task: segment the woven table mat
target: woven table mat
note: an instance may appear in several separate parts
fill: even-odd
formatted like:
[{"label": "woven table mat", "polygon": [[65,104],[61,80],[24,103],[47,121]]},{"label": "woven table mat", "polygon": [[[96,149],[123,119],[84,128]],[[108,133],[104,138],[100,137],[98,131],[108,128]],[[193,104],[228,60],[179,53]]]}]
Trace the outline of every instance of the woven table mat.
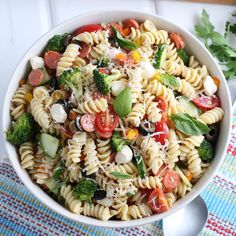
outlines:
[{"label": "woven table mat", "polygon": [[[137,227],[118,229],[112,229],[90,226],[70,220],[52,211],[33,196],[22,183],[17,176],[14,170],[9,162],[2,160],[0,163],[0,235],[6,236],[21,235],[58,235],[86,235],[105,236],[110,235],[115,236],[122,235],[133,236],[146,235],[151,236],[162,235],[161,222],[158,222]],[[209,218],[204,228],[200,234],[202,236],[218,235],[229,236],[236,236],[236,108],[233,115],[233,124],[231,138],[223,164],[217,174],[201,195],[205,200],[209,210]]]}]

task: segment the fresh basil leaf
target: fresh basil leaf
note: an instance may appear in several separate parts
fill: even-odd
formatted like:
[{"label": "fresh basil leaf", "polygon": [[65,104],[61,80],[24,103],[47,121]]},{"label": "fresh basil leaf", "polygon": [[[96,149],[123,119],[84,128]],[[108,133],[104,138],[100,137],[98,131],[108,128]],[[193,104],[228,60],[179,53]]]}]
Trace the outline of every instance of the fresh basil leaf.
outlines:
[{"label": "fresh basil leaf", "polygon": [[171,118],[174,122],[176,128],[180,131],[187,135],[196,136],[200,135],[205,134],[210,131],[210,130],[207,125],[195,119],[186,113],[182,113],[178,114],[173,114],[171,117]]},{"label": "fresh basil leaf", "polygon": [[169,88],[177,89],[179,87],[179,83],[176,78],[175,76],[167,74],[160,74],[160,82],[166,86],[171,87]]},{"label": "fresh basil leaf", "polygon": [[116,179],[129,179],[132,177],[130,175],[123,173],[115,171],[114,171],[109,174],[113,175]]},{"label": "fresh basil leaf", "polygon": [[134,160],[138,170],[138,172],[141,178],[145,178],[147,174],[146,172],[146,168],[143,158],[139,153],[138,155],[134,155]]},{"label": "fresh basil leaf", "polygon": [[185,65],[189,65],[189,56],[184,49],[180,48],[182,49],[177,49],[177,53],[180,58],[182,59]]},{"label": "fresh basil leaf", "polygon": [[116,30],[112,25],[112,28],[113,30],[117,41],[120,46],[128,50],[133,50],[137,49],[137,45],[132,41],[127,39],[124,39],[118,31],[119,30]]}]

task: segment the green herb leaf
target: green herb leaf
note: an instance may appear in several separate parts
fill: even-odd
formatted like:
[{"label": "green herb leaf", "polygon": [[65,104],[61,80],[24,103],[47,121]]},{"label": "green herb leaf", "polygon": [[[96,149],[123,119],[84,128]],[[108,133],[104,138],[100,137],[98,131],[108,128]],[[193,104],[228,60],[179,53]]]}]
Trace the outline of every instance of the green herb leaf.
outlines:
[{"label": "green herb leaf", "polygon": [[114,110],[120,117],[123,117],[129,114],[132,108],[132,105],[131,88],[128,87],[121,91],[117,97],[115,99],[113,104]]},{"label": "green herb leaf", "polygon": [[189,64],[189,56],[184,49],[180,48],[182,49],[177,49],[177,53],[179,57],[183,60],[184,64],[187,65]]},{"label": "green herb leaf", "polygon": [[141,178],[145,178],[147,174],[146,172],[146,168],[143,158],[140,154],[136,154],[138,155],[134,155],[135,164],[136,164],[139,174]]},{"label": "green herb leaf", "polygon": [[213,32],[214,28],[214,27],[211,23],[209,19],[209,15],[207,13],[205,9],[203,9],[201,20],[202,20],[202,23],[208,33],[209,34]]},{"label": "green herb leaf", "polygon": [[130,175],[123,173],[115,171],[114,171],[109,174],[113,175],[116,179],[129,179],[132,177]]},{"label": "green herb leaf", "polygon": [[187,135],[193,135],[195,136],[205,134],[209,132],[210,130],[207,125],[195,119],[186,113],[182,113],[178,114],[175,114],[171,116],[171,118],[174,122],[176,128],[180,131]]},{"label": "green herb leaf", "polygon": [[137,45],[132,41],[127,39],[124,39],[118,31],[112,26],[112,28],[113,30],[117,41],[120,46],[128,50],[132,50],[137,49]]},{"label": "green herb leaf", "polygon": [[177,89],[179,87],[179,83],[176,78],[175,76],[167,74],[160,74],[160,82],[166,86],[171,87],[169,88]]}]

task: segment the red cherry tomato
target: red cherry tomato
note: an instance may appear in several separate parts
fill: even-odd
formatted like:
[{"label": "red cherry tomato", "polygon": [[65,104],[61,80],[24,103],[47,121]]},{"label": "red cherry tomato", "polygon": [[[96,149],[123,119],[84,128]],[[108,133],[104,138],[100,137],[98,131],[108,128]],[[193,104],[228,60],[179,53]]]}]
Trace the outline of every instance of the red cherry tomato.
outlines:
[{"label": "red cherry tomato", "polygon": [[160,188],[156,188],[158,189],[153,190],[149,197],[148,202],[149,205],[153,212],[158,213],[162,213],[168,211],[169,208],[167,200],[165,197],[163,190]]},{"label": "red cherry tomato", "polygon": [[143,188],[139,189],[139,190],[143,196],[145,193],[145,197],[149,198],[150,194],[152,193],[153,189],[146,189],[148,188],[142,189]]},{"label": "red cherry tomato", "polygon": [[106,112],[101,112],[96,114],[95,122],[96,128],[103,132],[112,132],[114,130],[118,123],[118,117],[115,113],[111,108],[110,108],[105,111]]},{"label": "red cherry tomato", "polygon": [[102,138],[110,138],[112,136],[112,132],[105,132],[101,131],[98,129],[96,129],[96,133]]},{"label": "red cherry tomato", "polygon": [[126,28],[131,28],[131,27],[135,29],[139,29],[139,25],[137,21],[133,19],[128,19],[123,22],[123,27]]},{"label": "red cherry tomato", "polygon": [[28,83],[33,86],[39,86],[44,80],[45,76],[42,70],[40,69],[34,69],[36,70],[32,70],[28,76]]},{"label": "red cherry tomato", "polygon": [[163,97],[162,96],[158,96],[156,99],[156,100],[158,103],[158,108],[162,110],[162,117],[165,119],[167,119],[167,109],[168,111],[167,103]]},{"label": "red cherry tomato", "polygon": [[93,93],[92,98],[94,100],[98,99],[103,98],[107,100],[108,100],[108,96],[103,94],[100,92],[97,91]]},{"label": "red cherry tomato", "polygon": [[84,58],[88,56],[91,50],[91,45],[88,44],[84,42],[81,42],[80,44],[79,55],[77,55],[81,58]]},{"label": "red cherry tomato", "polygon": [[167,192],[172,192],[180,183],[180,179],[179,174],[175,171],[170,170],[166,172],[163,178],[163,180],[164,192],[169,193]]},{"label": "red cherry tomato", "polygon": [[207,109],[205,110],[213,109],[213,108],[221,106],[221,102],[219,98],[216,96],[209,97],[201,96],[199,97],[198,97],[192,100],[193,103],[201,109]]},{"label": "red cherry tomato", "polygon": [[95,116],[91,114],[85,114],[81,117],[80,122],[81,126],[85,131],[89,132],[93,132],[95,129]]},{"label": "red cherry tomato", "polygon": [[44,55],[44,60],[46,67],[48,67],[50,69],[55,70],[59,61],[60,61],[61,55],[59,52],[53,51],[47,51]]},{"label": "red cherry tomato", "polygon": [[112,25],[123,37],[123,29],[121,25],[115,22],[111,22],[108,27],[108,31],[110,31],[108,33],[110,37],[114,37],[114,32],[112,28]]},{"label": "red cherry tomato", "polygon": [[169,36],[172,42],[175,44],[176,48],[183,48],[185,47],[185,43],[181,36],[177,33],[176,32],[173,32],[169,33]]},{"label": "red cherry tomato", "polygon": [[75,35],[75,36],[82,33],[87,32],[91,33],[92,32],[96,32],[100,30],[103,30],[103,27],[99,24],[88,24],[90,25],[85,25],[80,27],[74,31],[73,35]]},{"label": "red cherry tomato", "polygon": [[154,138],[156,142],[160,142],[163,146],[165,143],[165,139],[169,138],[168,137],[169,131],[169,129],[164,119],[163,119],[160,121],[155,123],[155,132],[161,132],[161,133],[154,136]]},{"label": "red cherry tomato", "polygon": [[107,74],[108,76],[109,72],[106,68],[99,68],[98,71],[103,74]]},{"label": "red cherry tomato", "polygon": [[169,169],[167,165],[167,164],[164,163],[159,169],[157,173],[156,172],[156,176],[161,177],[162,177],[166,174]]}]

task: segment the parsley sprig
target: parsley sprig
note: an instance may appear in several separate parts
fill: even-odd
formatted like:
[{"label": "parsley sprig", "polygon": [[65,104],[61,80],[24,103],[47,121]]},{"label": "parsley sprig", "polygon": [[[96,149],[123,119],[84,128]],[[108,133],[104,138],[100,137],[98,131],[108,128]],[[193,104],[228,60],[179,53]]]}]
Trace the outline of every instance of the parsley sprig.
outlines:
[{"label": "parsley sprig", "polygon": [[[229,23],[231,22],[226,22],[226,31],[224,36],[214,30],[214,26],[212,24],[209,19],[209,16],[205,10],[202,11],[202,12],[200,24],[196,25],[195,26],[195,31],[199,37],[203,39],[205,45],[212,54],[214,56],[218,59],[219,62],[222,67],[222,69],[227,80],[228,79],[232,79],[235,75],[236,77],[236,49],[230,46],[229,41],[228,43],[227,36],[228,36],[230,32],[236,36],[236,22],[235,24]],[[231,16],[236,16],[236,13]]]}]

